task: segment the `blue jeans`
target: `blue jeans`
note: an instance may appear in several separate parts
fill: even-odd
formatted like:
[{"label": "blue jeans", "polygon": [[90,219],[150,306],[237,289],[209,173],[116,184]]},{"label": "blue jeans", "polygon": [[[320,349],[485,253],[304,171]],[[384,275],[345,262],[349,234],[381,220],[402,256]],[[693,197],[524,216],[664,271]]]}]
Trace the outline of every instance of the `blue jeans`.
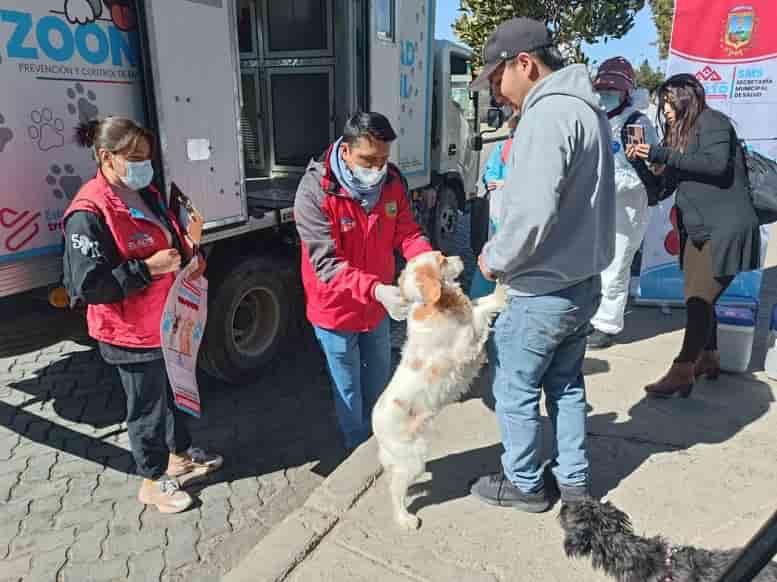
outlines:
[{"label": "blue jeans", "polygon": [[546,406],[554,432],[553,471],[559,484],[569,486],[587,485],[589,467],[586,448],[586,396],[582,367],[586,350],[586,341],[591,319],[597,310],[601,299],[601,282],[598,276],[550,295],[527,297],[511,296],[507,307],[497,319],[493,336],[489,343],[490,361],[495,368],[494,389],[496,412],[505,451],[501,459],[505,476],[524,493],[538,492],[543,486],[543,465],[540,458],[541,436],[541,418],[539,408],[541,388],[545,390]]},{"label": "blue jeans", "polygon": [[375,331],[362,333],[341,332],[315,327],[315,333],[325,355],[333,387],[336,413],[344,437],[346,448],[354,448],[369,438],[372,433],[371,424],[371,414],[374,406],[390,379],[391,363],[390,323],[387,316]]}]

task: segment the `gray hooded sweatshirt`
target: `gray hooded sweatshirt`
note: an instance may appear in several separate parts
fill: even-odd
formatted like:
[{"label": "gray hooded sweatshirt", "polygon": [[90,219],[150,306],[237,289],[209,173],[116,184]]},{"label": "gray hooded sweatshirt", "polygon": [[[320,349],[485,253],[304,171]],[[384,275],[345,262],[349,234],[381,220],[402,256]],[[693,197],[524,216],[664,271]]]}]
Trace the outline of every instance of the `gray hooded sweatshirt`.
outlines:
[{"label": "gray hooded sweatshirt", "polygon": [[553,73],[538,83],[526,97],[512,147],[502,199],[498,230],[483,251],[485,265],[517,294],[531,296],[549,294],[573,286],[601,273],[613,259],[615,235],[615,198],[614,165],[610,125],[595,93],[585,65],[573,65]]}]

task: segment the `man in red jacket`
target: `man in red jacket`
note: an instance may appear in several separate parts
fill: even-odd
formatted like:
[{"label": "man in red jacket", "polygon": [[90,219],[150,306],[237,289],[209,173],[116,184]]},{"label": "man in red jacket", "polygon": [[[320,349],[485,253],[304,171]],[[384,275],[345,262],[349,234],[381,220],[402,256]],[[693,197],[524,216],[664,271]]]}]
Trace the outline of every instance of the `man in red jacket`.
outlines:
[{"label": "man in red jacket", "polygon": [[409,204],[406,183],[397,167],[388,162],[391,144],[397,137],[387,118],[379,113],[356,113],[346,123],[343,136],[330,147],[321,159],[311,161],[298,187],[295,203],[295,220],[302,243],[302,273],[307,305],[307,314],[326,357],[333,383],[336,411],[347,449],[353,449],[371,435],[370,421],[372,408],[388,382],[390,374],[390,326],[386,313],[397,319],[404,319],[408,308],[393,282],[395,275],[394,251],[398,249],[407,260],[432,249],[415,221]]}]

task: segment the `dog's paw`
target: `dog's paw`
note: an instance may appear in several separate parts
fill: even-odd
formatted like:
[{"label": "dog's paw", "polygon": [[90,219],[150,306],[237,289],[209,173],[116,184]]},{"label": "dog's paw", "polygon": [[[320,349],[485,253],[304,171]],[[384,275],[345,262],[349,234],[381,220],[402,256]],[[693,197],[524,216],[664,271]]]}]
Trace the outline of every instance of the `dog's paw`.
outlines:
[{"label": "dog's paw", "polygon": [[406,531],[414,531],[420,528],[421,522],[420,518],[414,515],[407,513],[408,514],[400,515],[396,516],[396,521],[400,528]]},{"label": "dog's paw", "polygon": [[506,306],[508,297],[507,292],[509,288],[505,285],[501,284],[497,284],[495,289],[493,293],[494,300],[499,309],[502,310]]}]

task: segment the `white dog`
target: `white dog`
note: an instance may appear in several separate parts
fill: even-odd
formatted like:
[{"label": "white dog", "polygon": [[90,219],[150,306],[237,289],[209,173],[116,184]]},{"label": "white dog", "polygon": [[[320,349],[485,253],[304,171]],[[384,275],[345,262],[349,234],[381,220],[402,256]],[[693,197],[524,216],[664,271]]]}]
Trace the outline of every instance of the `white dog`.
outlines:
[{"label": "white dog", "polygon": [[420,527],[420,518],[407,512],[406,499],[408,487],[425,472],[427,448],[424,432],[426,423],[446,406],[460,398],[470,387],[485,361],[485,346],[494,316],[503,309],[506,302],[506,289],[500,285],[492,295],[471,303],[456,281],[464,268],[459,257],[444,257],[440,252],[428,252],[411,260],[400,277],[399,286],[403,296],[411,303],[407,327],[407,337],[400,363],[391,381],[374,408],[372,419],[374,433],[379,445],[379,460],[391,476],[390,491],[396,520],[402,528],[410,530]]}]

